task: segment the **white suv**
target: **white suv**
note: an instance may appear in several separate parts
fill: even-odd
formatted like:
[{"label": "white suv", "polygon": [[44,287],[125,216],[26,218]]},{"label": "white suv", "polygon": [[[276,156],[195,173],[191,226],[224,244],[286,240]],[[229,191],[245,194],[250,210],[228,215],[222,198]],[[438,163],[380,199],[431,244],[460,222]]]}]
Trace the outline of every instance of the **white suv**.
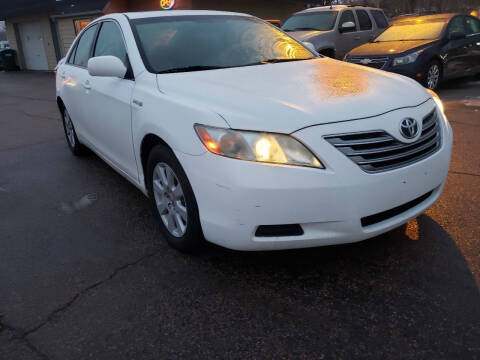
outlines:
[{"label": "white suv", "polygon": [[311,8],[294,14],[283,24],[282,29],[294,37],[301,41],[312,43],[318,53],[334,58],[342,59],[351,50],[375,38],[389,26],[389,22],[381,9],[361,6],[355,6],[337,5]]},{"label": "white suv", "polygon": [[272,25],[249,15],[222,12],[173,11],[106,15],[96,20],[82,31],[57,69],[57,100],[63,119],[68,145],[76,156],[89,147],[149,197],[166,239],[172,246],[184,251],[196,250],[204,239],[229,248],[243,250],[268,250],[307,247],[360,241],[389,231],[422,213],[438,199],[446,181],[452,146],[452,132],[437,96],[411,79],[315,55],[310,50]]}]

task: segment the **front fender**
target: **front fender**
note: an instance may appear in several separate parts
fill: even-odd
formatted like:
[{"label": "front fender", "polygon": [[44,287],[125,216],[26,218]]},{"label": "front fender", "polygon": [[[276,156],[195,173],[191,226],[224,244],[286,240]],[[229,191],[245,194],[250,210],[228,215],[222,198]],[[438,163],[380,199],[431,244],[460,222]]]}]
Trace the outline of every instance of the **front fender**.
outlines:
[{"label": "front fender", "polygon": [[159,137],[169,145],[173,150],[192,155],[200,155],[207,151],[194,131],[194,124],[198,123],[221,127],[229,127],[221,116],[207,108],[203,108],[189,99],[184,99],[173,94],[164,94],[156,88],[156,79],[154,74],[144,73],[141,78],[136,79],[136,85],[132,99],[132,134],[135,152],[138,160],[140,153],[141,144],[144,137],[149,134],[153,134]]}]

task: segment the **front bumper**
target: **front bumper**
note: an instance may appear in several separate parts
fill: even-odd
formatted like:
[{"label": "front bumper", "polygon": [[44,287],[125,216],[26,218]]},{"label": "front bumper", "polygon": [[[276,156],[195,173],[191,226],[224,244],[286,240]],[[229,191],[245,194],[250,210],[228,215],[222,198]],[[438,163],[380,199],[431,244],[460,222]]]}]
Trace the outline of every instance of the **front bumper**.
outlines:
[{"label": "front bumper", "polygon": [[[323,135],[363,129],[375,129],[392,122],[388,119],[412,116],[412,109],[402,109],[376,118],[316,126],[299,131],[293,134],[311,148],[326,165],[326,170],[302,167],[269,165],[226,158],[208,153],[198,156],[192,156],[176,152],[178,157],[186,172],[196,196],[204,235],[207,240],[225,247],[238,250],[271,250],[310,247],[355,242],[376,236],[397,227],[422,213],[438,199],[444,186],[450,162],[452,143],[452,131],[447,121],[441,120],[443,141],[440,149],[430,157],[400,169],[374,174],[367,173],[323,139]],[[300,224],[304,231],[303,235],[279,237],[258,237],[254,235],[259,225]],[[362,226],[361,219],[405,204],[430,192],[427,198],[404,212],[373,225]],[[432,100],[413,110],[426,114],[435,107]],[[392,130],[385,126],[386,131]]]},{"label": "front bumper", "polygon": [[[416,61],[410,64],[393,66],[394,57],[372,57],[375,62],[367,65],[360,62],[363,59],[370,59],[370,57],[359,57],[347,57],[344,61],[360,65],[374,68],[385,71],[394,73],[408,77],[421,82],[425,79],[426,74],[425,71],[427,67],[428,63],[425,62],[423,58],[420,58]],[[382,60],[377,60],[380,58]]]}]

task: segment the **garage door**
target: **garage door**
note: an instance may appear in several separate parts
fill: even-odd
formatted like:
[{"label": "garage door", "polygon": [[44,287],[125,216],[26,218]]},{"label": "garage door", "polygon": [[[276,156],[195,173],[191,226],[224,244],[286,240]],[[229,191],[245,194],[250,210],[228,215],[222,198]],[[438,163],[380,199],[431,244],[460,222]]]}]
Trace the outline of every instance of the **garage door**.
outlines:
[{"label": "garage door", "polygon": [[20,33],[22,44],[23,54],[26,68],[30,70],[48,70],[47,58],[46,56],[43,35],[40,23],[36,22],[29,23],[23,23],[19,24]]}]

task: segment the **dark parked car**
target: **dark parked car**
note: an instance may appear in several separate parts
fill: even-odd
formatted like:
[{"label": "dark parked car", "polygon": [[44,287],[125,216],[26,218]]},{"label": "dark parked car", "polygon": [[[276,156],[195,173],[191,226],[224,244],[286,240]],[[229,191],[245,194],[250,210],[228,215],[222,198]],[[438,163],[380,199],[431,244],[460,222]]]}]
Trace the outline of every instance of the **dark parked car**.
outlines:
[{"label": "dark parked car", "polygon": [[356,48],[347,54],[345,61],[359,64],[401,74],[418,80],[425,86],[431,89],[435,89],[443,79],[480,74],[480,20],[470,15],[452,14],[438,14],[425,16],[409,17],[398,19],[386,30],[371,42]]}]

